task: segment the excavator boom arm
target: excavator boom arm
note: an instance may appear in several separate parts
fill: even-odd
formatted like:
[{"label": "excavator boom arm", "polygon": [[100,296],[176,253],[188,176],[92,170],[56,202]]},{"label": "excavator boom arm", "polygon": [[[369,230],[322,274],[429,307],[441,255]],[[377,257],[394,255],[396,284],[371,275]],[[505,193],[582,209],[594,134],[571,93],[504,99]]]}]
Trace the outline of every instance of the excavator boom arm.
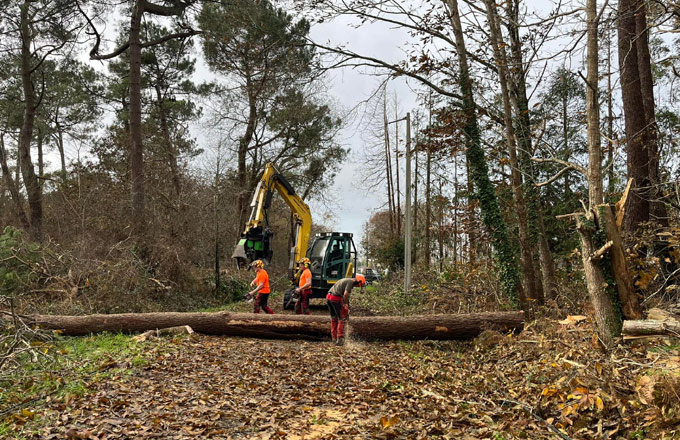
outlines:
[{"label": "excavator boom arm", "polygon": [[290,260],[290,269],[295,269],[295,262],[306,254],[310,236],[312,219],[309,207],[295,191],[283,175],[278,172],[272,163],[268,163],[262,176],[255,190],[251,204],[251,214],[232,257],[236,259],[239,267],[257,259],[272,260],[271,242],[273,235],[268,226],[267,214],[275,191],[279,193],[283,200],[291,208],[294,224],[294,246],[291,250]]}]

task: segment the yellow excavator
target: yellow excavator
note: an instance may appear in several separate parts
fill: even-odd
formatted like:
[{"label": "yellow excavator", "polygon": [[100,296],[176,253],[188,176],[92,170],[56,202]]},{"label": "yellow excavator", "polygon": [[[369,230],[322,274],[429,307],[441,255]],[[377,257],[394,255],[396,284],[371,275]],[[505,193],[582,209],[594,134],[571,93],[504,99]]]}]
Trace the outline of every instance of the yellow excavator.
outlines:
[{"label": "yellow excavator", "polygon": [[[324,298],[331,286],[341,278],[354,276],[357,260],[357,253],[352,233],[336,232],[326,232],[315,234],[310,246],[312,218],[310,209],[285,178],[272,163],[268,163],[254,192],[251,204],[251,213],[232,256],[240,268],[245,267],[253,261],[259,259],[271,263],[273,255],[272,242],[274,233],[269,227],[268,213],[274,193],[277,192],[291,209],[294,224],[292,241],[295,245],[290,249],[288,269],[289,278],[295,286],[300,276],[296,263],[304,256],[310,259],[310,269],[312,273],[312,298]],[[284,308],[291,308],[295,287],[284,292]]]}]

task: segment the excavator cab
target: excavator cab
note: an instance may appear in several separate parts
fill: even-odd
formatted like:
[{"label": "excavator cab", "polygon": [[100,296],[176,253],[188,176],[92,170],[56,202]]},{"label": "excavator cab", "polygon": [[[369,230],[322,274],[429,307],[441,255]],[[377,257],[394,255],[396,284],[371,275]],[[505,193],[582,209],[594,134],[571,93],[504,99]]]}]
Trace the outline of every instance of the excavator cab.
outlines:
[{"label": "excavator cab", "polygon": [[[325,298],[328,291],[336,282],[345,277],[353,277],[356,272],[357,252],[353,240],[353,234],[340,232],[324,232],[315,235],[306,255],[310,260],[310,269],[312,273],[312,298]],[[284,292],[284,309],[291,309],[293,305],[291,298],[295,289]]]},{"label": "excavator cab", "polygon": [[348,233],[328,232],[317,234],[308,252],[308,257],[311,262],[311,268],[313,278],[322,281],[336,281],[346,276],[349,265],[355,262],[356,258],[356,252],[352,238],[352,234]]},{"label": "excavator cab", "polygon": [[318,290],[324,293],[318,295],[322,297],[334,283],[343,278],[354,275],[356,264],[357,252],[353,240],[353,234],[349,233],[335,232],[325,232],[316,234],[307,254],[311,262],[310,268],[312,272],[312,289],[316,292]]}]

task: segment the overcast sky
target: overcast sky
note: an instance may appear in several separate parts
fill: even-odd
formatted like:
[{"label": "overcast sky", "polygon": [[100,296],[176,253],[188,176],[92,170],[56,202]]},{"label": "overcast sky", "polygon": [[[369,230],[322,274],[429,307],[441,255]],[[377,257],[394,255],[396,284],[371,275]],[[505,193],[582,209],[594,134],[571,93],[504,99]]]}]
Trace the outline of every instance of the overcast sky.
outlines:
[{"label": "overcast sky", "polygon": [[[370,216],[386,202],[384,193],[377,194],[369,189],[361,176],[366,174],[366,168],[372,166],[363,160],[365,147],[362,137],[360,122],[354,119],[354,123],[343,129],[341,143],[351,149],[349,157],[338,173],[334,185],[330,190],[336,206],[331,212],[332,222],[331,226],[337,231],[354,233],[357,247],[361,239],[363,226]],[[312,38],[319,43],[344,44],[361,54],[378,57],[387,61],[400,61],[404,55],[399,46],[410,38],[406,33],[398,29],[392,29],[383,23],[368,24],[358,29],[349,25],[353,21],[347,17],[341,17],[330,22],[315,25],[311,32]],[[330,73],[329,94],[345,109],[353,108],[374,94],[383,79],[355,69],[343,68]],[[388,87],[391,96],[394,90],[399,94],[399,106],[405,113],[415,108],[415,95],[403,79],[391,81]],[[311,206],[313,218],[322,218],[328,209],[312,201]]]}]

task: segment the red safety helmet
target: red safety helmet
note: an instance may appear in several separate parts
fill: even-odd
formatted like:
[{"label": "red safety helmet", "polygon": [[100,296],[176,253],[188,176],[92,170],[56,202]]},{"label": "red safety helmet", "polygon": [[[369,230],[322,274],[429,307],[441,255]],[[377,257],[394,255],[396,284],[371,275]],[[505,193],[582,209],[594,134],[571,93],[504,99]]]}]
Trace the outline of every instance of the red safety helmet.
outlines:
[{"label": "red safety helmet", "polygon": [[261,260],[256,260],[251,263],[252,268],[253,267],[257,267],[262,268],[264,267],[264,262]]},{"label": "red safety helmet", "polygon": [[366,286],[366,279],[364,275],[360,274],[356,274],[355,279],[356,282],[362,287]]}]

